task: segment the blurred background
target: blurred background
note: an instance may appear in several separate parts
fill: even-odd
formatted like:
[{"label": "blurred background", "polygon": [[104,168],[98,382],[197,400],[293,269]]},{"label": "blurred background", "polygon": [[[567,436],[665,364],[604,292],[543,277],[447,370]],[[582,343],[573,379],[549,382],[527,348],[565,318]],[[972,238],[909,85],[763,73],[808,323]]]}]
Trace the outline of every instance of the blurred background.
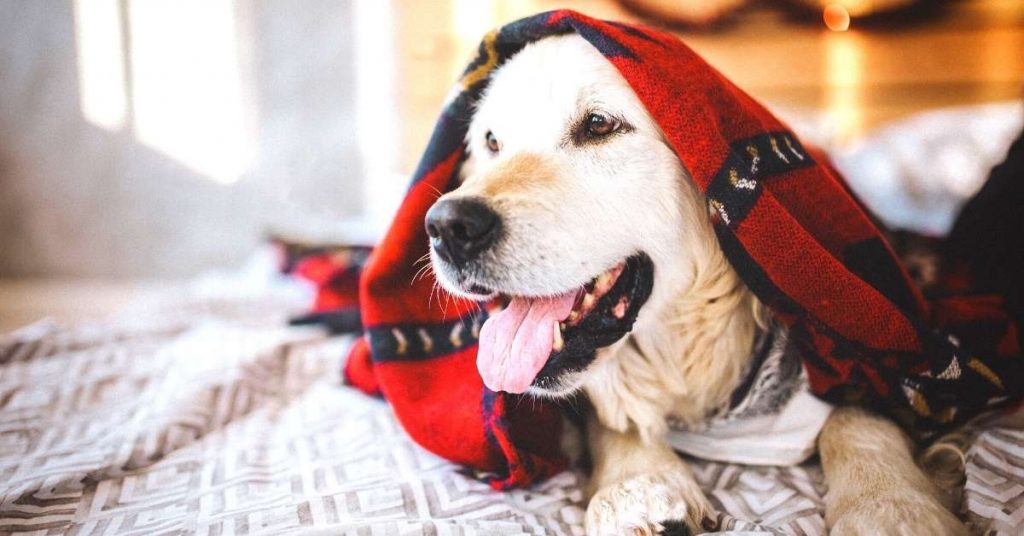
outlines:
[{"label": "blurred background", "polygon": [[755,97],[807,124],[822,144],[847,145],[886,125],[926,110],[1019,100],[1024,79],[1024,2],[1017,0],[771,0],[584,0],[572,3],[541,0],[313,0],[286,2],[265,0],[0,0],[0,332],[48,314],[69,320],[100,314],[150,291],[210,269],[236,267],[270,234],[312,241],[372,242],[384,229],[424,146],[444,97],[482,35],[495,26],[540,11],[567,6],[597,17],[639,22],[669,28]]}]

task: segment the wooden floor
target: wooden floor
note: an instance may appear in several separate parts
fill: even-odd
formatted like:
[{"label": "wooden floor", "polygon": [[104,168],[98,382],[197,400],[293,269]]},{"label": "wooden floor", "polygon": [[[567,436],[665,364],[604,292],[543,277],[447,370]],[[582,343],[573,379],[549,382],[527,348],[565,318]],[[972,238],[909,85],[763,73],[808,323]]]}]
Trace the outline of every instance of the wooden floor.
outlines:
[{"label": "wooden floor", "polygon": [[[751,7],[731,26],[717,33],[675,32],[746,91],[769,103],[827,110],[841,139],[856,137],[872,127],[925,109],[1020,98],[1024,72],[1024,0],[964,0],[951,3],[942,15],[926,22],[895,28],[866,30],[854,24],[848,32],[833,32],[815,21],[800,24],[788,21],[770,3],[751,0]],[[508,21],[540,11],[568,6],[599,18],[641,21],[613,0],[562,2],[548,0],[446,1],[398,0],[396,4],[398,47],[399,107],[403,122],[403,169],[412,169],[428,137],[438,109],[451,84],[486,31]]]}]

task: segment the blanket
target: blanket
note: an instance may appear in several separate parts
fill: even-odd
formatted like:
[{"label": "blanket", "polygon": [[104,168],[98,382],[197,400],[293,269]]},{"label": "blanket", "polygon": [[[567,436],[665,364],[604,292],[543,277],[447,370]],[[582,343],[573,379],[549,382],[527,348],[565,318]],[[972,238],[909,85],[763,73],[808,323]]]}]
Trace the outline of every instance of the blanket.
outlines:
[{"label": "blanket", "polygon": [[954,270],[956,276],[938,282],[928,297],[915,286],[876,223],[821,154],[803,144],[789,128],[673,36],[642,27],[596,20],[564,9],[538,15],[503,26],[484,38],[443,112],[394,222],[368,261],[360,285],[360,305],[365,334],[349,358],[349,380],[366,391],[378,393],[388,400],[405,429],[420,445],[443,457],[474,469],[497,489],[527,486],[566,468],[558,446],[560,420],[557,408],[547,403],[520,404],[516,396],[486,390],[474,365],[479,329],[487,317],[476,302],[453,299],[431,308],[432,276],[416,277],[428,245],[423,217],[438,194],[456,187],[466,130],[490,73],[529,42],[570,31],[580,34],[615,66],[635,90],[706,197],[719,244],[745,283],[790,331],[815,395],[834,404],[859,403],[893,416],[919,438],[928,438],[987,409],[1019,398],[1024,382],[1020,332],[997,293],[978,294],[970,270]]}]

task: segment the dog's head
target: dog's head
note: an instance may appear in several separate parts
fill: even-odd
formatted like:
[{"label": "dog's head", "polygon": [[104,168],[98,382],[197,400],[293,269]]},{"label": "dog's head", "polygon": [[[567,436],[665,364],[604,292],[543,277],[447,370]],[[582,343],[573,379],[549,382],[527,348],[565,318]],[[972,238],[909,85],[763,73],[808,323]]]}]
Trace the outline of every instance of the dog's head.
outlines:
[{"label": "dog's head", "polygon": [[693,242],[707,236],[703,200],[659,128],[627,82],[607,60],[580,36],[571,35],[544,39],[526,47],[494,73],[474,115],[467,138],[469,157],[463,166],[461,186],[441,197],[428,213],[425,221],[431,244],[431,259],[438,282],[449,292],[480,301],[493,300],[506,306],[492,315],[481,329],[478,368],[490,389],[552,395],[565,394],[578,387],[598,348],[609,346],[654,315],[695,270],[686,261]]}]

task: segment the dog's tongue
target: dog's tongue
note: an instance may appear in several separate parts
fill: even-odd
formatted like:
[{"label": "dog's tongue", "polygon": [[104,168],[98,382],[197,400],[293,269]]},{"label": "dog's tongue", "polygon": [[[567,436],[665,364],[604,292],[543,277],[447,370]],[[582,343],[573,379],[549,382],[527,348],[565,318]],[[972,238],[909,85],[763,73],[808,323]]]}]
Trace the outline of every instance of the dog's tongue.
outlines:
[{"label": "dog's tongue", "polygon": [[477,360],[478,369],[486,386],[494,391],[504,391],[512,393],[522,393],[529,387],[546,362],[552,350],[554,333],[557,323],[568,316],[576,300],[577,292],[573,291],[551,298],[513,298],[505,309],[489,317],[481,328]]}]

